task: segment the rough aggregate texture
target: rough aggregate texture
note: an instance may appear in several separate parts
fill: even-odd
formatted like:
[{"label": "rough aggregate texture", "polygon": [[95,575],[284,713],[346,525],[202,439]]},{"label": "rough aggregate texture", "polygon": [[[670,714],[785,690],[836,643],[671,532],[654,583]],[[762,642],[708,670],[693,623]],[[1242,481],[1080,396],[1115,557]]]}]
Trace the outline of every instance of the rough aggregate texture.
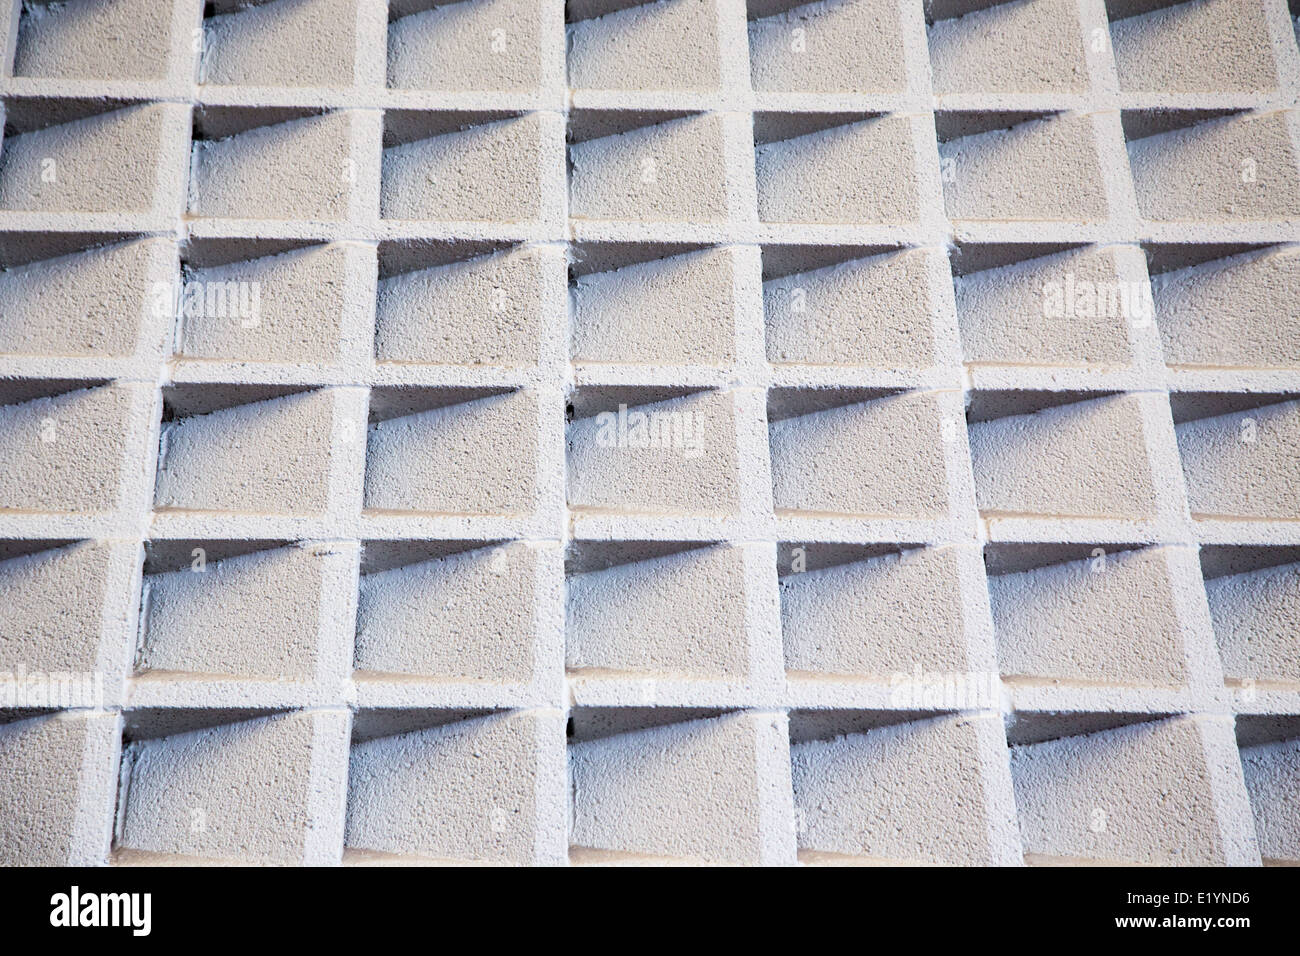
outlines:
[{"label": "rough aggregate texture", "polygon": [[0,12],[0,463],[0,865],[1293,865],[1300,864],[1300,37],[1288,0],[11,0]]}]

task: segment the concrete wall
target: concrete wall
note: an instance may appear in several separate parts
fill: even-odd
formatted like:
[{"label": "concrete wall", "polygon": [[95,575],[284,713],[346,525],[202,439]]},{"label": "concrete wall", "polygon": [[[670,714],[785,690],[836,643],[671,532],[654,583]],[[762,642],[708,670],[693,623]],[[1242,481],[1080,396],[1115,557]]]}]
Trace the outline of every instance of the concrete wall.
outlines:
[{"label": "concrete wall", "polygon": [[1300,861],[1300,50],[1287,0],[134,0],[0,1],[0,863],[408,865],[1294,864]]}]

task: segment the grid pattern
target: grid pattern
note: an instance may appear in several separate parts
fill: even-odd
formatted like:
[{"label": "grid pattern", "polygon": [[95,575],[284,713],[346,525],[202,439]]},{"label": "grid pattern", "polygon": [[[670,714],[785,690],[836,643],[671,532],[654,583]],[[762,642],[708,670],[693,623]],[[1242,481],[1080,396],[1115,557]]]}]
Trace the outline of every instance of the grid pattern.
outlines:
[{"label": "grid pattern", "polygon": [[[1300,64],[1295,14],[1282,0],[658,0],[268,0],[75,0],[6,5],[0,152],[0,669],[18,673],[0,713],[0,862],[32,864],[131,862],[390,863],[1262,863],[1300,861]],[[65,699],[54,675],[89,675],[94,699]]]}]

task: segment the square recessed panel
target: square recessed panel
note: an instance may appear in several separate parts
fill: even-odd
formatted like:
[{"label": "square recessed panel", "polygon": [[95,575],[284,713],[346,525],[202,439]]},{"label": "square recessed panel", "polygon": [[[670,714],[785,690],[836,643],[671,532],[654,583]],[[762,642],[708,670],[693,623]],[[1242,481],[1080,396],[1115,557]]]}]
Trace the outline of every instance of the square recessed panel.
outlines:
[{"label": "square recessed panel", "polygon": [[934,85],[937,93],[997,94],[1002,93],[1085,93],[1089,87],[1086,44],[1093,41],[1085,35],[1075,0],[1019,0],[1015,2],[970,5],[980,7],[962,16],[938,20],[929,27],[929,45]]},{"label": "square recessed panel", "polygon": [[1191,0],[1187,2],[1163,4],[1138,15],[1112,21],[1111,38],[1121,89],[1128,91],[1196,93],[1217,92],[1258,92],[1276,90],[1279,80],[1268,20],[1268,3],[1263,0]]},{"label": "square recessed panel", "polygon": [[755,91],[818,93],[862,92],[901,92],[909,87],[902,40],[903,30],[900,5],[892,0],[823,0],[813,3],[757,0],[748,4],[751,83]]},{"label": "square recessed panel", "polygon": [[361,0],[266,0],[252,5],[220,0],[208,4],[203,26],[201,76],[204,84],[265,87],[352,87],[357,60],[358,25]]},{"label": "square recessed panel", "polygon": [[455,3],[438,3],[431,0],[416,0],[412,3],[390,3],[387,37],[387,85],[393,89],[453,91],[499,91],[522,92],[537,90],[542,84],[544,20],[536,0],[465,0]]}]

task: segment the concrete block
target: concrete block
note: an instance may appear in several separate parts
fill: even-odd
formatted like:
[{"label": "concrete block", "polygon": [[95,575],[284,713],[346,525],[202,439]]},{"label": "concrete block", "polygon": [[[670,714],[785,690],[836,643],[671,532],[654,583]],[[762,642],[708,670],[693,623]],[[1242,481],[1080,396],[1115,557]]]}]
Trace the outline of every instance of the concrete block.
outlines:
[{"label": "concrete block", "polygon": [[1229,517],[1252,519],[1300,517],[1300,502],[1295,489],[1300,486],[1300,400],[1283,402],[1181,422],[1176,427],[1190,509],[1195,518]]},{"label": "concrete block", "polygon": [[652,90],[717,89],[721,82],[721,54],[718,30],[718,13],[716,0],[654,0],[646,3],[594,5],[615,8],[603,15],[582,18],[568,24],[568,71],[570,87],[615,90]]},{"label": "concrete block", "polygon": [[1108,217],[1110,210],[1093,116],[1063,113],[1023,122],[1008,129],[994,129],[940,143],[945,205],[949,217],[956,220],[1101,222]]},{"label": "concrete block", "polygon": [[759,218],[765,222],[902,224],[916,222],[919,217],[919,193],[911,121],[905,117],[887,116],[854,120],[850,117],[812,132],[804,132],[796,119],[784,120],[779,114],[755,130],[755,154]]},{"label": "concrete block", "polygon": [[926,368],[935,363],[935,315],[940,306],[932,293],[931,279],[937,273],[946,282],[947,262],[931,250],[897,250],[828,266],[799,271],[763,282],[767,359],[778,364],[857,365],[886,368]]},{"label": "concrete block", "polygon": [[1141,214],[1150,221],[1239,222],[1300,218],[1300,169],[1286,111],[1230,115],[1128,142],[1130,164]]},{"label": "concrete block", "polygon": [[462,365],[531,365],[538,361],[546,310],[565,282],[563,256],[547,247],[522,246],[380,278],[376,310],[375,353],[380,362]]},{"label": "concrete block", "polygon": [[141,345],[161,349],[163,342],[145,342],[145,334],[155,323],[153,314],[159,289],[170,290],[176,267],[175,246],[165,239],[137,239],[35,262],[0,273],[0,353],[19,355],[47,355],[117,357],[132,356]]},{"label": "concrete block", "polygon": [[201,77],[204,84],[219,85],[316,87],[353,85],[356,66],[358,0],[264,0],[250,4],[222,4],[229,8],[205,19]]},{"label": "concrete block", "polygon": [[1108,553],[1106,548],[1082,549],[1090,557],[989,576],[988,583],[1002,675],[1020,681],[1176,687],[1184,685],[1189,677],[1174,580],[1175,572],[1168,561],[1166,548],[1145,548]]},{"label": "concrete block", "polygon": [[524,710],[459,721],[414,732],[359,741],[352,745],[349,773],[346,841],[348,862],[363,862],[517,864],[561,862],[563,834],[547,824],[538,780],[551,769],[551,751],[562,747],[563,729],[559,715]]},{"label": "concrete block", "polygon": [[137,674],[153,678],[203,675],[306,680],[315,676],[322,663],[322,633],[329,633],[324,596],[328,588],[349,584],[349,557],[324,545],[270,546],[223,558],[221,542],[184,542],[180,548],[167,541],[179,558],[152,571],[147,563],[141,605],[141,643],[135,666]]},{"label": "concrete block", "polygon": [[[873,555],[801,572],[784,574],[780,580],[781,620],[786,670],[798,674],[851,676],[887,680],[901,674],[910,676],[917,667],[924,673],[958,673],[970,669],[962,604],[961,565],[956,548],[918,548]],[[807,545],[804,553],[820,551],[817,545]]]},{"label": "concrete block", "polygon": [[1076,0],[1021,0],[992,4],[959,17],[939,20],[929,28],[929,43],[934,85],[937,93],[1085,93],[1089,87],[1084,33]]},{"label": "concrete block", "polygon": [[658,400],[650,393],[633,389],[625,393],[615,390],[587,394],[582,413],[568,426],[568,501],[571,510],[598,513],[726,515],[739,511],[740,482],[734,402],[730,392],[709,390]]},{"label": "concrete block", "polygon": [[514,222],[539,218],[542,211],[542,188],[544,127],[539,114],[526,114],[473,125],[409,142],[386,146],[383,156],[381,215],[387,219]]},{"label": "concrete block", "polygon": [[728,218],[728,191],[722,116],[715,114],[694,114],[575,143],[570,146],[570,216],[575,219],[689,222],[716,222]]},{"label": "concrete block", "polygon": [[446,680],[527,683],[534,675],[537,662],[538,551],[521,542],[502,542],[479,547],[467,541],[457,551],[425,550],[401,557],[402,563],[389,567],[387,543],[373,542],[365,551],[368,560],[372,555],[381,563],[371,571],[363,564],[356,628],[355,669],[363,675],[437,678]]},{"label": "concrete block", "polygon": [[1300,251],[1289,245],[1217,259],[1195,266],[1163,274],[1152,286],[1166,364],[1170,366],[1216,368],[1274,368],[1295,367],[1300,352]]},{"label": "concrete block", "polygon": [[805,92],[903,92],[909,84],[903,54],[903,28],[898,4],[891,0],[821,0],[810,3],[799,3],[775,13],[755,17],[752,7],[748,25],[752,84],[755,90]]},{"label": "concrete block", "polygon": [[313,864],[338,863],[342,853],[341,825],[334,827],[313,817],[313,810],[322,803],[341,816],[347,785],[346,737],[349,722],[346,712],[317,711],[287,713],[131,742],[122,753],[123,782],[115,851],[128,859],[156,864],[171,860],[191,865],[199,861],[235,864]]},{"label": "concrete block", "polygon": [[956,276],[954,281],[964,358],[968,363],[1057,366],[1118,367],[1132,362],[1129,327],[1152,323],[1152,300],[1148,284],[1125,276],[1122,253],[1111,247],[1088,246]]},{"label": "concrete block", "polygon": [[248,401],[238,403],[210,410],[180,408],[173,420],[164,422],[154,502],[157,510],[310,514],[325,511],[328,497],[328,474],[336,404],[332,390],[318,389],[259,399],[256,393],[244,393]]},{"label": "concrete block", "polygon": [[1070,864],[1085,862],[1160,865],[1243,865],[1258,857],[1253,833],[1248,832],[1249,822],[1221,812],[1221,801],[1226,795],[1215,788],[1220,779],[1241,779],[1230,727],[1216,725],[1214,718],[1180,717],[1011,748],[1011,765],[1025,853],[1027,862]]},{"label": "concrete block", "polygon": [[57,79],[118,80],[161,79],[167,75],[171,46],[172,0],[71,0],[67,2],[23,4],[13,70],[15,76]]},{"label": "concrete block", "polygon": [[1300,684],[1300,563],[1283,563],[1205,579],[1205,587],[1225,678],[1262,684]]},{"label": "concrete block", "polygon": [[981,717],[948,716],[792,744],[791,756],[800,860],[806,863],[839,863],[983,865],[1008,864],[1007,840],[998,840],[996,797],[989,793],[980,768],[1000,742],[1000,720],[995,714]]},{"label": "concrete block", "polygon": [[1185,92],[1256,92],[1275,89],[1280,85],[1265,13],[1266,3],[1255,0],[1196,0],[1168,5],[1111,23],[1111,38],[1121,89],[1136,91]]},{"label": "concrete block", "polygon": [[1054,516],[1140,518],[1155,514],[1156,485],[1147,450],[1140,398],[1130,395],[1112,395],[969,424],[969,437],[978,508],[985,517],[1015,514]]},{"label": "concrete block", "polygon": [[534,510],[537,484],[538,429],[538,400],[531,391],[523,389],[483,395],[446,390],[425,390],[409,399],[397,391],[393,400],[397,407],[379,412],[372,396],[372,423],[369,430],[366,457],[365,508],[374,512],[407,512],[428,514],[525,515]]},{"label": "concrete block", "polygon": [[130,429],[137,424],[133,415],[134,396],[131,386],[83,381],[27,383],[39,397],[16,395],[0,407],[0,510],[70,513],[100,513],[115,510],[122,498]]},{"label": "concrete block", "polygon": [[0,861],[6,866],[86,866],[102,864],[107,855],[112,828],[114,788],[117,764],[115,741],[119,734],[120,720],[116,715],[69,712],[0,724]]},{"label": "concrete block", "polygon": [[577,862],[643,862],[759,864],[773,854],[761,825],[768,797],[759,766],[774,743],[773,733],[785,733],[785,721],[760,712],[738,712],[711,719],[675,723],[572,744],[568,750],[573,791],[572,861]]},{"label": "concrete block", "polygon": [[388,29],[387,84],[392,89],[522,91],[538,88],[542,83],[542,13],[536,0],[467,0],[415,11],[390,21]]},{"label": "concrete block", "polygon": [[734,249],[715,247],[668,256],[579,277],[571,290],[572,316],[572,358],[579,363],[606,363],[729,366],[736,359],[736,255]]},{"label": "concrete block", "polygon": [[172,175],[164,150],[165,136],[169,131],[168,117],[180,108],[157,103],[131,105],[66,120],[56,113],[31,118],[36,127],[6,135],[0,153],[0,209],[32,212],[149,213],[156,207],[159,179]]},{"label": "concrete block", "polygon": [[1300,738],[1241,749],[1242,768],[1252,807],[1261,856],[1265,865],[1294,865],[1300,861],[1300,827],[1296,824],[1300,816]]},{"label": "concrete block", "polygon": [[941,433],[941,409],[935,393],[906,392],[864,400],[851,392],[840,399],[828,395],[824,404],[846,402],[805,412],[796,406],[788,417],[784,408],[775,417],[769,400],[769,432],[774,506],[778,514],[851,515],[870,517],[939,517],[948,511],[948,488]]},{"label": "concrete block", "polygon": [[567,580],[566,666],[569,671],[703,679],[744,676],[751,668],[746,628],[744,555],[740,548],[714,545],[689,547],[660,556],[644,557],[570,575]]},{"label": "concrete block", "polygon": [[[351,147],[352,121],[348,111],[337,111],[260,125],[217,139],[195,141],[193,149],[193,171],[190,189],[190,214],[198,216],[241,219],[281,219],[340,220],[346,218],[354,166]],[[254,112],[245,122],[263,122]]]},{"label": "concrete block", "polygon": [[14,675],[21,669],[29,673],[65,673],[88,676],[92,682],[97,671],[102,687],[118,675],[103,673],[107,664],[119,668],[125,665],[125,645],[114,646],[114,620],[120,612],[118,597],[130,586],[138,560],[137,548],[96,541],[62,542],[7,542],[0,564],[0,602],[8,609],[0,629],[0,671]]},{"label": "concrete block", "polygon": [[185,269],[178,313],[177,356],[203,360],[238,360],[251,362],[326,363],[339,360],[347,329],[361,321],[368,325],[372,302],[349,276],[366,270],[368,253],[360,247],[331,243],[219,265]]}]

